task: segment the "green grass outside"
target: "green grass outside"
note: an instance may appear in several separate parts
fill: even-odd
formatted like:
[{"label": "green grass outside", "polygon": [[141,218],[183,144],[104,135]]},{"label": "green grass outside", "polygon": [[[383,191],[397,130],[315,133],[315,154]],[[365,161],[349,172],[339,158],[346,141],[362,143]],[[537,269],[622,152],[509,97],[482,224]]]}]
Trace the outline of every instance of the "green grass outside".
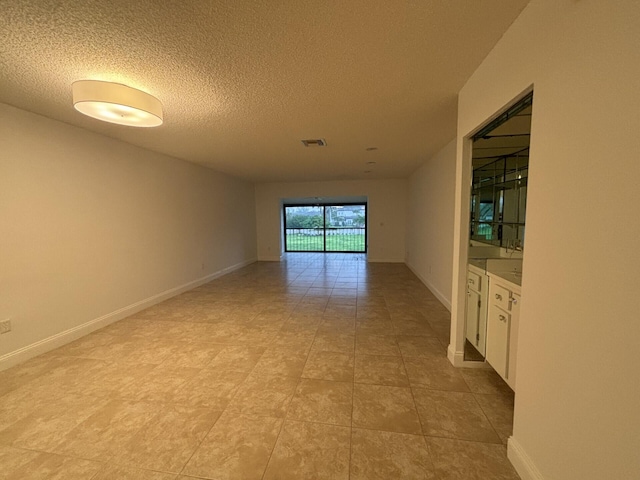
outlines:
[{"label": "green grass outside", "polygon": [[[365,234],[349,234],[347,235],[327,235],[327,251],[352,251],[365,252]],[[314,236],[297,234],[287,234],[286,239],[287,251],[323,251],[323,235]]]}]

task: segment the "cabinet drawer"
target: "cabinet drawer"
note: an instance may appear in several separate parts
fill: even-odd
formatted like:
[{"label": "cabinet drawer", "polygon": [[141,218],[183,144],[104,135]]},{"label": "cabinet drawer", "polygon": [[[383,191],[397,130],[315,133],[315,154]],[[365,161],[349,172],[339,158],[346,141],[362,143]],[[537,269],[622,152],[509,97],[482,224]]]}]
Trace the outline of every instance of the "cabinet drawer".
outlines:
[{"label": "cabinet drawer", "polygon": [[468,271],[468,286],[472,289],[481,292],[482,288],[482,277],[474,272]]},{"label": "cabinet drawer", "polygon": [[498,306],[504,310],[508,312],[511,308],[511,299],[510,301],[511,292],[508,290],[498,285],[495,285],[495,288],[492,288],[492,295],[489,301],[493,304]]}]

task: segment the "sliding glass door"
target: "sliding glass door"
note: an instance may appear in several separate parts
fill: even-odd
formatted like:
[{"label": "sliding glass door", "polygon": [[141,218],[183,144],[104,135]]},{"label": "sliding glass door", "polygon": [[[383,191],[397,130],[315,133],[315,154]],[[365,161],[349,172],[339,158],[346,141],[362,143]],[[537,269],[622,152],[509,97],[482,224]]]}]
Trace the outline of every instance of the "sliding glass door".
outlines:
[{"label": "sliding glass door", "polygon": [[284,222],[285,252],[329,252],[362,253],[366,252],[367,241],[366,220],[366,204],[323,204],[319,205],[284,205]]}]

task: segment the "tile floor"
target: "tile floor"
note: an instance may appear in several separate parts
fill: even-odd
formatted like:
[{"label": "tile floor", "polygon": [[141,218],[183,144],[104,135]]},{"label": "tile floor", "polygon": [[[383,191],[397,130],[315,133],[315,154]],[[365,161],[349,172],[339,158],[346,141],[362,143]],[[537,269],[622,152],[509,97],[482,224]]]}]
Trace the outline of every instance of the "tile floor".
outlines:
[{"label": "tile floor", "polygon": [[449,313],[403,264],[368,264],[364,255],[332,254],[290,254],[283,263],[257,263],[178,296],[0,374],[0,479],[34,479],[153,480],[198,478],[221,480],[354,479],[518,479],[505,454],[505,443],[512,429],[513,394],[492,370],[456,370],[445,358],[449,332]]}]

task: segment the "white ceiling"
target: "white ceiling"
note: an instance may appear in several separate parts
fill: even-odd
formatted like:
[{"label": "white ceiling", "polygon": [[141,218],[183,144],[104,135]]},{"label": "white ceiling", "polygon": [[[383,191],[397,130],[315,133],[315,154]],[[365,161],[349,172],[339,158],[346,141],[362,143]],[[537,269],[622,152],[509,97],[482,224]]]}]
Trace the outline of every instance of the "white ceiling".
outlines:
[{"label": "white ceiling", "polygon": [[[311,2],[296,0],[213,1],[119,0],[0,0],[0,101],[30,111],[134,144],[254,181],[317,180],[405,177],[455,136],[456,94],[529,0],[322,0]],[[151,93],[164,104],[165,124],[155,129],[138,129],[107,124],[84,116],[72,109],[71,83],[84,78],[119,82]],[[324,137],[328,146],[304,148],[299,140]]]}]

